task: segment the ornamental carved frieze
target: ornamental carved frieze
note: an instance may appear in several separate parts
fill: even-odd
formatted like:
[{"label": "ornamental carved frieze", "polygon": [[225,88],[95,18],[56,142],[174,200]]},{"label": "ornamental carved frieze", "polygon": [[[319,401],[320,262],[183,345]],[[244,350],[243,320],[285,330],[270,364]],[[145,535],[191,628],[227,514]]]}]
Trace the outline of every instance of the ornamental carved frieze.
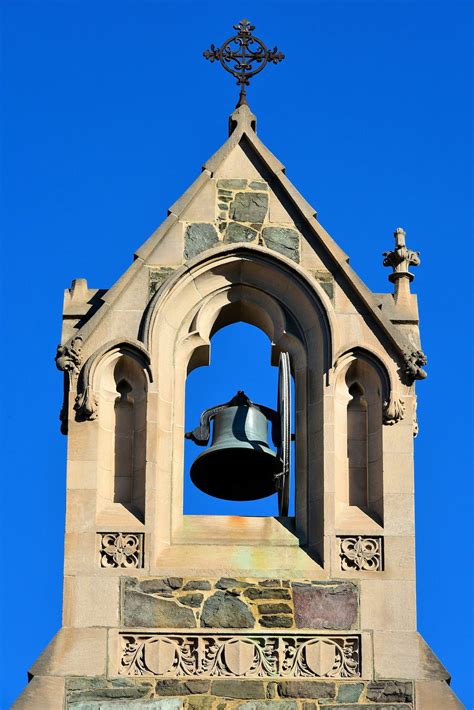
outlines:
[{"label": "ornamental carved frieze", "polygon": [[383,571],[383,537],[359,536],[341,536],[337,538],[339,550],[340,567],[342,571]]},{"label": "ornamental carved frieze", "polygon": [[99,544],[100,566],[103,568],[143,568],[143,557],[144,537],[143,533],[99,533]]},{"label": "ornamental carved frieze", "polygon": [[361,672],[360,635],[339,635],[335,636],[294,634],[264,634],[234,635],[197,633],[181,634],[139,633],[122,633],[121,637],[122,647],[119,671],[120,675],[135,676],[193,677],[213,677],[270,678],[277,677],[348,678],[360,677]]}]

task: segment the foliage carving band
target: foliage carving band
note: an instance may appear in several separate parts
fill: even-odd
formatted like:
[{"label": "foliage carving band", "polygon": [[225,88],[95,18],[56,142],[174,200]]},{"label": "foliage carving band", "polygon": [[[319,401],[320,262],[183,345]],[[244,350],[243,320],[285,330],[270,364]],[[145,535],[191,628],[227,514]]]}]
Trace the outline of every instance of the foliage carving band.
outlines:
[{"label": "foliage carving band", "polygon": [[359,635],[291,635],[287,633],[234,635],[195,633],[186,634],[136,633],[121,633],[122,648],[119,673],[128,676],[201,677],[235,677],[252,678],[279,677],[346,678],[361,677],[361,641]]}]

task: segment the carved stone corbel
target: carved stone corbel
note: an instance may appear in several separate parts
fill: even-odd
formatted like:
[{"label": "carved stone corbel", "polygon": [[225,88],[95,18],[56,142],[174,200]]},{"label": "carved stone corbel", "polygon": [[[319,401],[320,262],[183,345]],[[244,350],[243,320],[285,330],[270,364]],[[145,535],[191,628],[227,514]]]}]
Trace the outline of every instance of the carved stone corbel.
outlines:
[{"label": "carved stone corbel", "polygon": [[74,337],[65,345],[58,345],[55,360],[57,368],[69,375],[70,380],[79,374],[82,361],[81,353],[83,341],[83,337],[79,335]]},{"label": "carved stone corbel", "polygon": [[389,399],[383,402],[383,423],[387,425],[393,425],[404,419],[406,411],[405,404],[402,399],[394,397],[392,393]]},{"label": "carved stone corbel", "polygon": [[427,377],[427,373],[423,368],[427,363],[426,355],[419,349],[405,353],[405,360],[402,371],[407,381],[410,386],[416,380],[424,379]]},{"label": "carved stone corbel", "polygon": [[75,399],[74,409],[76,413],[76,419],[79,421],[95,420],[98,415],[98,404],[91,386],[87,385],[82,392],[79,392]]}]

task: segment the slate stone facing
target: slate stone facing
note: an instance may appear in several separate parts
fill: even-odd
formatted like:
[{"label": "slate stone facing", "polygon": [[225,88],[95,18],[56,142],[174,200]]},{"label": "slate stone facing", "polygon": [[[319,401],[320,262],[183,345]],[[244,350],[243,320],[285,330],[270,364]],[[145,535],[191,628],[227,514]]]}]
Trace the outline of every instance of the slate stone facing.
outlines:
[{"label": "slate stone facing", "polygon": [[268,190],[268,185],[266,182],[260,181],[253,181],[248,184],[249,189],[260,191],[264,191]]},{"label": "slate stone facing", "polygon": [[199,608],[204,598],[202,593],[189,593],[178,597],[180,603],[193,608]]},{"label": "slate stone facing", "polygon": [[378,704],[369,703],[371,704],[343,705],[318,705],[318,710],[413,710],[413,706],[405,704]]},{"label": "slate stone facing", "polygon": [[219,179],[217,184],[219,190],[229,190],[244,189],[247,185],[247,179]]},{"label": "slate stone facing", "polygon": [[269,615],[265,616],[262,616],[259,621],[262,626],[268,628],[289,628],[293,626],[293,620],[290,616],[274,615]]},{"label": "slate stone facing", "polygon": [[295,613],[295,621],[297,628],[336,629],[350,629],[357,623],[358,607],[357,589],[352,583],[336,583],[332,585],[322,585],[318,586],[307,584],[293,584],[293,598]]},{"label": "slate stone facing", "polygon": [[236,222],[230,222],[227,227],[224,240],[226,242],[232,243],[237,242],[250,242],[255,240],[258,236],[258,232],[251,228],[243,225]]},{"label": "slate stone facing", "polygon": [[146,593],[156,593],[162,595],[172,595],[173,591],[181,588],[183,584],[183,579],[173,577],[171,578],[160,578],[145,580],[139,583],[140,590]]},{"label": "slate stone facing", "polygon": [[337,698],[338,701],[343,702],[356,703],[360,697],[364,687],[364,683],[348,683],[339,685],[338,689]]},{"label": "slate stone facing", "polygon": [[184,252],[184,258],[187,260],[192,258],[204,251],[214,246],[218,243],[218,236],[214,224],[208,223],[192,223],[187,226],[185,235]]},{"label": "slate stone facing", "polygon": [[217,591],[204,602],[201,615],[201,626],[211,628],[254,628],[255,624],[255,619],[249,608],[242,600],[227,592],[223,591]]},{"label": "slate stone facing", "polygon": [[238,222],[262,223],[265,219],[268,209],[268,195],[264,193],[244,192],[238,192],[235,196],[230,209],[230,218]]},{"label": "slate stone facing", "polygon": [[206,680],[196,679],[184,680],[186,681],[171,679],[165,679],[156,681],[155,691],[158,696],[183,696],[191,694],[203,694],[209,692],[210,685],[210,681]]},{"label": "slate stone facing", "polygon": [[131,589],[125,589],[123,601],[123,625],[129,628],[133,627],[140,628],[193,628],[197,626],[193,612],[188,608],[180,607],[175,601],[159,598]]},{"label": "slate stone facing", "polygon": [[381,681],[369,682],[366,695],[367,700],[374,701],[381,701],[412,702],[413,698],[413,686],[411,682],[404,682],[392,680],[383,680]]},{"label": "slate stone facing", "polygon": [[298,708],[297,703],[293,701],[288,701],[268,700],[266,701],[252,701],[239,704],[236,707],[240,710],[270,710],[275,707],[279,710],[297,710]]},{"label": "slate stone facing", "polygon": [[183,588],[183,591],[207,591],[211,590],[211,585],[209,581],[205,580],[192,580],[187,582]]},{"label": "slate stone facing", "polygon": [[283,600],[291,600],[291,595],[289,590],[280,588],[272,589],[263,589],[256,587],[250,587],[245,590],[244,594],[248,599],[255,600],[266,600],[266,599],[270,600],[274,599]]},{"label": "slate stone facing", "polygon": [[315,681],[283,681],[278,683],[278,692],[280,697],[285,698],[294,698],[301,699],[305,698],[326,699],[334,699],[336,694],[336,686],[334,682]]},{"label": "slate stone facing", "polygon": [[262,236],[265,246],[278,252],[298,263],[300,259],[299,252],[299,233],[295,230],[289,228],[279,227],[265,227],[262,232]]},{"label": "slate stone facing", "polygon": [[221,577],[215,585],[216,589],[226,590],[230,589],[243,588],[247,588],[253,586],[247,582],[242,580],[238,580],[234,578],[227,578]]},{"label": "slate stone facing", "polygon": [[263,681],[243,680],[232,680],[216,680],[212,682],[211,691],[213,695],[221,697],[244,699],[265,699],[266,696],[265,685]]},{"label": "slate stone facing", "polygon": [[258,610],[259,614],[292,614],[292,609],[288,604],[284,603],[265,603],[258,605]]},{"label": "slate stone facing", "polygon": [[177,698],[162,700],[147,700],[127,701],[124,703],[97,701],[87,702],[71,703],[67,706],[74,710],[181,710],[183,707],[183,701]]}]

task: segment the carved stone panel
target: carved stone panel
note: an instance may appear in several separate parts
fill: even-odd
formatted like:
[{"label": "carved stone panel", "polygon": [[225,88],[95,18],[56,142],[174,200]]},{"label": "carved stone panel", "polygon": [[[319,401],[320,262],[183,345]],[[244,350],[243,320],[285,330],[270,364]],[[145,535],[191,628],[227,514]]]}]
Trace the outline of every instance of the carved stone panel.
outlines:
[{"label": "carved stone panel", "polygon": [[121,637],[122,647],[119,674],[130,676],[210,676],[251,678],[280,677],[346,678],[361,677],[361,640],[359,635],[324,635],[286,634],[278,633],[265,635],[259,634],[235,635],[194,633],[186,634],[134,633],[122,633]]},{"label": "carved stone panel", "polygon": [[144,537],[143,533],[122,533],[114,532],[112,533],[99,533],[99,541],[100,563],[101,567],[106,568],[143,568],[143,547]]},{"label": "carved stone panel", "polygon": [[344,571],[383,571],[383,537],[378,537],[362,536],[358,536],[342,536],[337,538],[339,550],[340,568]]}]

